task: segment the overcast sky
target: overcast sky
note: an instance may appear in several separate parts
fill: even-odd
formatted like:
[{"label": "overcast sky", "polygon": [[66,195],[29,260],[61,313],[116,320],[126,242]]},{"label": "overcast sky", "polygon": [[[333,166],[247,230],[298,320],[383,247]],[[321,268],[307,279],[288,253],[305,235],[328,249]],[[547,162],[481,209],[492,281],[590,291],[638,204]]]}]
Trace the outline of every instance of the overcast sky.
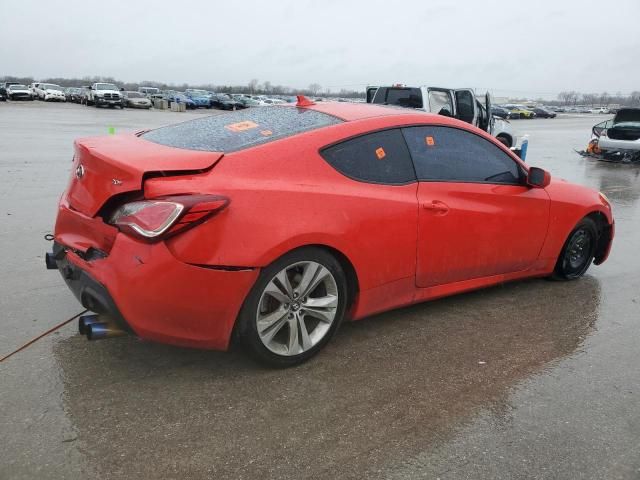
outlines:
[{"label": "overcast sky", "polygon": [[445,1],[439,0],[367,1],[310,0],[178,1],[62,0],[2,1],[0,21],[0,75],[47,77],[76,77],[102,75],[128,81],[156,80],[173,83],[247,84],[252,78],[295,87],[306,87],[315,81],[325,87],[362,89],[367,84],[403,83],[414,85],[468,86],[482,89],[489,88],[497,95],[539,96],[569,89],[585,92],[628,92],[640,89],[640,0],[529,0]]}]

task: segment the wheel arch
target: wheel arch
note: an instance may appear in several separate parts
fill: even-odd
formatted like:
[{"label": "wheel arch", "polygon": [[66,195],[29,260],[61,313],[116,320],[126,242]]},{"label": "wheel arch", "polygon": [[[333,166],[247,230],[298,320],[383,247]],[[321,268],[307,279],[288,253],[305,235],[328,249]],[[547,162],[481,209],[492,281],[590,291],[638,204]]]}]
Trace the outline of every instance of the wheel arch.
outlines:
[{"label": "wheel arch", "polygon": [[589,213],[583,218],[589,218],[593,220],[597,226],[598,234],[594,263],[598,265],[604,262],[608,255],[609,249],[613,234],[613,228],[605,214],[602,212],[597,210]]},{"label": "wheel arch", "polygon": [[286,251],[281,254],[275,259],[272,261],[276,261],[283,256],[302,249],[309,248],[316,248],[324,250],[336,258],[343,270],[347,280],[347,284],[348,294],[346,312],[349,313],[356,301],[357,296],[360,290],[360,284],[357,272],[352,262],[347,255],[340,250],[333,246],[321,243],[310,243],[308,244],[300,245]]},{"label": "wheel arch", "polygon": [[[501,132],[495,137],[509,148],[513,146],[513,137],[509,133],[503,132]],[[501,138],[503,138],[508,141],[508,145],[504,142],[502,142]]]}]

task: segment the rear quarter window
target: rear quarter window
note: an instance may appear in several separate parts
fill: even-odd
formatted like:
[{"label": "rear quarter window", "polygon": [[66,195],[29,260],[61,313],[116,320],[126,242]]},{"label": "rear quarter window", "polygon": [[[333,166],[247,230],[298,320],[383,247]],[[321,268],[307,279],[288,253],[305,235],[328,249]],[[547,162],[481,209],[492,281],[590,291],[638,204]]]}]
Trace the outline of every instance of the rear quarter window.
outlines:
[{"label": "rear quarter window", "polygon": [[348,177],[362,182],[396,185],[401,185],[416,181],[415,173],[410,155],[402,134],[399,129],[391,129],[363,135],[323,149],[320,153],[325,160],[337,170]]},{"label": "rear quarter window", "polygon": [[200,118],[193,120],[152,130],[141,135],[143,139],[162,145],[191,150],[226,152],[233,152],[300,133],[340,123],[340,119],[314,110],[291,107],[267,107],[263,108],[254,108]]},{"label": "rear quarter window", "polygon": [[423,108],[423,102],[421,88],[393,87],[379,87],[373,98],[373,103],[377,104],[392,105],[407,108]]}]

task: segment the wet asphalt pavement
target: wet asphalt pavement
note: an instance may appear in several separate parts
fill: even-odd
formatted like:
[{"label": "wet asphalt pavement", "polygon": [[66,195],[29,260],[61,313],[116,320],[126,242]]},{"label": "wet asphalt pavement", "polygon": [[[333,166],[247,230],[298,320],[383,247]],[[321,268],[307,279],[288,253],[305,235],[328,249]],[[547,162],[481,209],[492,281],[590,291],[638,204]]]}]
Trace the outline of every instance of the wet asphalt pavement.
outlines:
[{"label": "wet asphalt pavement", "polygon": [[[521,133],[530,133],[529,163],[549,170],[553,175],[601,189],[613,203],[617,231],[611,258],[577,282],[523,281],[415,306],[345,325],[324,351],[308,364],[284,371],[265,370],[248,361],[241,352],[224,353],[189,350],[148,343],[129,337],[89,343],[77,334],[75,321],[0,365],[0,479],[107,478],[220,478],[530,479],[640,479],[640,257],[640,167],[600,163],[579,157],[573,150],[586,147],[591,126],[605,117],[588,116],[512,122]],[[171,123],[205,113],[179,113],[100,109],[35,102],[0,104],[0,247],[3,275],[0,284],[0,356],[81,310],[57,272],[45,271],[43,254],[51,245],[42,238],[53,228],[57,199],[67,183],[74,137],[118,131],[129,131]]]}]

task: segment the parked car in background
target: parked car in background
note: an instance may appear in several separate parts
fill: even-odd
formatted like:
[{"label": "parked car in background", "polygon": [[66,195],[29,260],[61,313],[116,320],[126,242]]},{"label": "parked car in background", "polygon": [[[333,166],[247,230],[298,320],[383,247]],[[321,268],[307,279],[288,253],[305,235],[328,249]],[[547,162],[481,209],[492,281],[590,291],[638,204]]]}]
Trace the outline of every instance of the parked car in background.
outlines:
[{"label": "parked car in background", "polygon": [[59,101],[66,102],[66,98],[64,88],[60,86],[55,84],[45,83],[38,83],[35,87],[34,91],[38,99],[44,101]]},{"label": "parked car in background", "polygon": [[237,100],[235,100],[227,94],[219,93],[212,95],[211,100],[211,105],[216,108],[224,110],[235,110],[245,108],[243,104]]},{"label": "parked car in background", "polygon": [[[344,320],[357,320],[394,308],[528,277],[552,277],[558,280],[576,280],[608,258],[614,234],[612,209],[605,196],[596,190],[553,178],[543,169],[528,166],[494,138],[461,121],[404,109],[333,102],[315,105],[303,98],[301,105],[247,110],[205,117],[136,134],[131,133],[77,140],[69,184],[58,203],[53,248],[46,256],[48,269],[57,269],[83,306],[98,313],[80,318],[80,332],[92,339],[130,332],[142,338],[187,347],[227,350],[233,337],[258,362],[280,367],[296,365],[318,353],[332,338]],[[314,213],[294,220],[301,210]]]},{"label": "parked car in background", "polygon": [[594,110],[594,113],[603,114],[610,114],[611,112],[609,108],[607,107],[599,107]]},{"label": "parked car in background", "polygon": [[29,89],[33,98],[37,98],[38,96],[36,90],[40,83],[41,82],[34,82],[29,85]]},{"label": "parked car in background", "polygon": [[621,108],[615,115],[612,121],[605,122],[606,128],[601,129],[598,144],[599,148],[604,151],[617,150],[629,150],[640,151],[640,108]]},{"label": "parked car in background", "polygon": [[492,106],[491,109],[493,115],[503,119],[507,119],[511,118],[511,113],[508,109],[498,106]]},{"label": "parked car in background", "polygon": [[67,102],[80,103],[82,98],[82,88],[78,87],[69,87],[65,88],[65,94]]},{"label": "parked car in background", "polygon": [[542,107],[534,107],[531,109],[535,114],[537,119],[538,118],[554,118],[558,115],[556,113],[552,111]]},{"label": "parked car in background", "polygon": [[143,86],[138,88],[138,92],[148,97],[151,97],[152,95],[160,93],[160,92],[159,88],[146,86]]},{"label": "parked car in background", "polygon": [[208,91],[202,90],[192,89],[188,89],[183,93],[188,97],[194,102],[196,108],[212,108],[211,101],[211,96]]},{"label": "parked car in background", "polygon": [[149,109],[152,107],[152,103],[150,99],[144,94],[139,92],[131,91],[124,91],[123,95],[125,102],[125,107],[136,108]]},{"label": "parked car in background", "polygon": [[504,105],[504,108],[508,109],[511,113],[511,118],[532,119],[536,117],[536,114],[532,111],[520,105]]},{"label": "parked car in background", "polygon": [[261,101],[266,105],[282,105],[288,103],[285,101],[280,99],[274,98],[265,98]]},{"label": "parked car in background", "polygon": [[8,87],[12,85],[19,85],[19,82],[5,82],[0,85],[0,94],[2,94],[6,99],[8,95]]},{"label": "parked car in background", "polygon": [[240,97],[235,97],[235,101],[239,102],[242,106],[246,108],[253,107],[261,107],[267,105],[263,102],[246,96],[238,96]]},{"label": "parked car in background", "polygon": [[12,101],[21,100],[34,100],[29,89],[26,85],[16,84],[10,84],[7,89],[7,99]]},{"label": "parked car in background", "polygon": [[87,106],[92,105],[97,108],[101,106],[116,107],[123,109],[125,105],[125,101],[122,94],[122,89],[111,83],[106,83],[98,82],[91,85],[88,89],[86,96],[85,103]]},{"label": "parked car in background", "polygon": [[171,90],[166,92],[165,93],[165,97],[168,102],[168,106],[170,107],[172,103],[180,103],[185,104],[187,109],[193,109],[197,108],[195,102],[190,98],[181,92]]}]

